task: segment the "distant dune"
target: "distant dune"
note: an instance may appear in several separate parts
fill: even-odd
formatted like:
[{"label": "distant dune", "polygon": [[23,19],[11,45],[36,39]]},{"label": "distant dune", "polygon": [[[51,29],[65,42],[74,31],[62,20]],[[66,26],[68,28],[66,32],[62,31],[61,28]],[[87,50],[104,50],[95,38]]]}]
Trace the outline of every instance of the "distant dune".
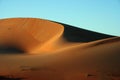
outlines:
[{"label": "distant dune", "polygon": [[65,24],[57,22],[42,19],[34,18],[10,18],[8,19],[1,19],[0,22],[0,74],[1,78],[9,78],[12,74],[12,78],[19,78],[19,80],[120,80],[120,37],[108,35],[91,31],[79,28]]}]

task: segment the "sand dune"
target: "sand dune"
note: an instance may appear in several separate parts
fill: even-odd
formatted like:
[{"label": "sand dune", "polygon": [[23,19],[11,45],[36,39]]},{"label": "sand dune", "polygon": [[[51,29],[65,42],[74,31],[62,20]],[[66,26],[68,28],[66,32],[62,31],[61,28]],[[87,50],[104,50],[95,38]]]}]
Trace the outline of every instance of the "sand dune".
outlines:
[{"label": "sand dune", "polygon": [[[9,75],[13,75],[13,77],[17,78],[21,78],[21,80],[120,80],[120,62],[119,64],[120,58],[120,37],[113,36],[99,33],[74,27],[72,26],[61,23],[46,20],[33,18],[13,18],[11,19],[1,19],[0,22],[0,71],[0,75],[1,77],[5,77]],[[10,53],[14,51],[14,54]],[[16,54],[16,53],[20,53],[21,54]],[[31,54],[33,55],[28,55]]]},{"label": "sand dune", "polygon": [[36,19],[32,18],[34,19],[26,18],[23,19],[19,18],[15,18],[11,19],[4,19],[0,21],[0,27],[1,25],[0,34],[0,43],[1,45],[5,45],[18,48],[24,52],[30,53],[28,52],[34,52],[34,48],[35,50],[38,46],[39,48],[44,46],[45,44],[55,40],[60,37],[64,29],[62,25],[58,24],[45,20],[40,19]]}]

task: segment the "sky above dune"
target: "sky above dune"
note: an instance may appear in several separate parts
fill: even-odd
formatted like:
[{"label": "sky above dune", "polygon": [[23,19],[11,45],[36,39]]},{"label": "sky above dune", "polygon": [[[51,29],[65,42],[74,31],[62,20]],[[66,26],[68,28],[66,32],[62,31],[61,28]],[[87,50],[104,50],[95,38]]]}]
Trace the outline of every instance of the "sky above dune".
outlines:
[{"label": "sky above dune", "polygon": [[82,28],[98,32],[109,34],[113,35],[120,36],[120,0],[0,0],[0,16],[1,20],[3,18],[20,17],[30,17],[41,18],[51,20],[68,24]]}]

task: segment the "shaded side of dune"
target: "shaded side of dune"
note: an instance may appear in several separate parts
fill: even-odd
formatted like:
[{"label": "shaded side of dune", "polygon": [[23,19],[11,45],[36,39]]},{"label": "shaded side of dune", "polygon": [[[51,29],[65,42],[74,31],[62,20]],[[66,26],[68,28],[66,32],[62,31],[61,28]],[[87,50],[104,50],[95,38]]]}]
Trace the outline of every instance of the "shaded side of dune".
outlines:
[{"label": "shaded side of dune", "polygon": [[97,40],[102,39],[108,38],[115,37],[115,36],[104,34],[92,31],[83,29],[82,28],[78,28],[73,26],[62,23],[58,23],[61,24],[64,26],[64,31],[63,35],[66,40],[72,42],[88,42]]}]

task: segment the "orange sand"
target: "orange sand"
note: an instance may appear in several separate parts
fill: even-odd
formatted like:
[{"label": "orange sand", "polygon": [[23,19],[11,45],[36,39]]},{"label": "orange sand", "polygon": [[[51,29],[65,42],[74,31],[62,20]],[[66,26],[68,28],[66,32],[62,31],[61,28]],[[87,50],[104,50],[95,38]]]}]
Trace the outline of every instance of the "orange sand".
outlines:
[{"label": "orange sand", "polygon": [[[81,30],[81,32],[76,31],[76,35],[69,34],[66,36],[63,36],[66,34],[65,30],[69,30],[64,25],[56,23],[46,20],[31,18],[14,18],[10,19],[1,19],[0,22],[0,50],[4,47],[13,47],[23,51],[25,53],[19,54],[4,53],[1,51],[0,56],[0,76],[4,76],[11,75],[15,77],[25,78],[20,80],[120,80],[120,62],[119,64],[120,58],[120,37],[111,37],[108,35],[97,33],[91,31],[87,31]],[[74,35],[78,37],[79,41],[75,41],[74,37]],[[67,36],[72,39],[73,41],[67,40]],[[83,37],[84,31],[88,36]],[[87,33],[91,33],[93,36],[90,37],[89,34]],[[79,28],[75,29],[79,31]],[[70,33],[75,33],[75,31],[74,31]],[[35,54],[33,55],[28,55],[30,54]],[[80,36],[81,38],[80,40],[79,38]]]},{"label": "orange sand", "polygon": [[30,53],[35,51],[34,49],[38,48],[39,46],[39,49],[50,42],[54,41],[58,38],[60,37],[63,32],[64,28],[62,25],[48,21],[47,20],[37,19],[23,18],[25,19],[19,18],[17,19],[15,18],[11,19],[4,19],[0,21],[0,28],[1,26],[0,33],[0,45],[5,45],[9,46],[16,47],[24,51],[25,52]]}]

